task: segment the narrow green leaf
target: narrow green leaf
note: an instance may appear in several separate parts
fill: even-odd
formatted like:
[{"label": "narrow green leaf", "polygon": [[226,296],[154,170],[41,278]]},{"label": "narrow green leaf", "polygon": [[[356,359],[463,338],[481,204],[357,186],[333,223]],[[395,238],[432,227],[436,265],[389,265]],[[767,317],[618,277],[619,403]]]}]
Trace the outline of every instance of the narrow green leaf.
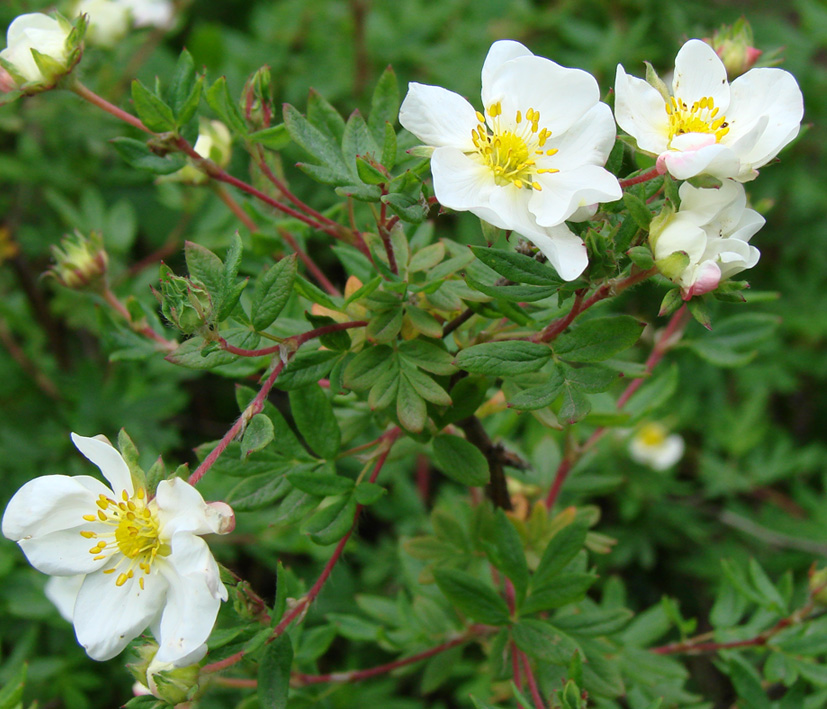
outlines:
[{"label": "narrow green leaf", "polygon": [[539,286],[561,286],[563,282],[559,275],[554,270],[530,257],[525,255],[499,249],[471,245],[470,249],[479,260],[502,276],[515,283]]},{"label": "narrow green leaf", "polygon": [[511,628],[513,638],[519,649],[536,659],[541,661],[563,666],[567,666],[578,649],[577,643],[570,637],[546,621],[534,619],[522,619]]},{"label": "narrow green leaf", "polygon": [[564,378],[560,367],[556,367],[548,373],[548,377],[544,383],[521,391],[509,399],[509,406],[519,410],[534,410],[543,408],[549,405],[559,396],[564,384]]},{"label": "narrow green leaf", "polygon": [[386,492],[385,488],[375,483],[363,482],[357,485],[354,492],[354,497],[359,504],[365,506],[373,504],[381,498]]},{"label": "narrow green leaf", "polygon": [[402,326],[403,320],[403,310],[400,303],[400,307],[394,309],[382,311],[373,315],[368,323],[367,330],[367,337],[371,342],[382,343],[386,343],[395,340]]},{"label": "narrow green leaf", "polygon": [[418,393],[406,377],[402,376],[398,378],[397,401],[397,416],[401,425],[407,430],[417,434],[423,430],[427,416],[425,401]]},{"label": "narrow green leaf", "polygon": [[529,574],[522,540],[514,526],[502,509],[497,509],[491,531],[492,537],[487,543],[486,553],[491,563],[505,575],[513,584],[516,594],[516,600],[518,607],[525,595],[528,586]]},{"label": "narrow green leaf", "polygon": [[235,101],[230,94],[225,77],[220,77],[207,91],[205,97],[208,104],[233,133],[237,133],[243,136],[247,135],[247,125]]},{"label": "narrow green leaf", "polygon": [[460,484],[470,486],[479,486],[486,485],[489,481],[490,475],[488,462],[480,450],[465,439],[452,435],[441,435],[433,438],[432,445],[435,465],[446,475]]},{"label": "narrow green leaf", "polygon": [[403,359],[415,364],[419,368],[437,375],[447,375],[454,374],[458,369],[452,364],[453,356],[437,344],[420,339],[416,339],[400,343],[399,348],[399,353]]},{"label": "narrow green leaf", "polygon": [[282,123],[280,124],[251,133],[248,137],[249,142],[255,144],[259,144],[271,150],[276,151],[282,150],[292,141],[285,125]]},{"label": "narrow green leaf", "polygon": [[377,144],[382,144],[385,136],[385,125],[389,123],[392,127],[398,115],[400,102],[397,78],[392,68],[388,66],[381,75],[374,90],[372,97],[368,125]]},{"label": "narrow green leaf", "polygon": [[420,396],[427,401],[439,406],[451,406],[452,400],[445,390],[430,377],[420,371],[414,366],[409,365],[403,368],[402,376],[406,378]]},{"label": "narrow green leaf", "polygon": [[284,105],[284,123],[293,141],[297,144],[329,170],[336,184],[346,185],[352,178],[351,172],[347,167],[343,157],[341,148],[337,141],[329,135],[324,133],[302,116],[298,110],[289,104]]},{"label": "narrow green leaf", "polygon": [[260,705],[269,709],[287,709],[291,668],[293,660],[293,650],[289,635],[284,633],[273,640],[268,646],[259,664],[258,677],[258,692]]},{"label": "narrow green leaf", "polygon": [[575,521],[556,532],[546,547],[531,582],[532,588],[538,588],[546,585],[563,570],[584,546],[588,527],[585,522]]},{"label": "narrow green leaf", "polygon": [[276,387],[287,391],[301,387],[324,378],[330,371],[335,363],[342,355],[338,352],[326,350],[321,350],[314,352],[299,352],[288,364],[279,376],[276,382]]},{"label": "narrow green leaf", "polygon": [[220,297],[223,280],[223,265],[221,259],[206,247],[188,240],[185,244],[185,256],[187,267],[190,277],[199,281],[205,286],[214,302]]},{"label": "narrow green leaf", "polygon": [[137,169],[156,175],[166,175],[180,170],[186,163],[186,159],[182,155],[174,154],[162,157],[152,152],[145,142],[125,137],[116,137],[110,141],[124,161]]},{"label": "narrow green leaf", "polygon": [[439,568],[434,570],[434,577],[440,589],[450,602],[466,615],[478,622],[490,625],[505,625],[509,623],[509,613],[505,600],[499,596],[495,590],[477,578],[463,571],[449,568]]},{"label": "narrow green leaf", "polygon": [[341,143],[345,128],[345,122],[340,113],[317,91],[311,88],[309,91],[307,107],[307,117],[308,121],[325,134],[332,136],[337,143]]},{"label": "narrow green leaf", "polygon": [[274,476],[270,473],[260,474],[243,480],[230,491],[226,498],[227,503],[231,505],[236,512],[257,510],[269,506],[290,493],[290,486],[283,475]]},{"label": "narrow green leaf", "polygon": [[623,201],[631,216],[639,228],[647,230],[652,219],[652,214],[645,202],[633,194],[626,192],[623,196]]},{"label": "narrow green leaf", "polygon": [[322,497],[340,495],[350,491],[354,488],[354,481],[342,476],[329,473],[309,472],[292,472],[285,476],[294,487],[310,494]]},{"label": "narrow green leaf", "polygon": [[350,390],[361,391],[372,387],[378,379],[392,367],[395,360],[393,349],[384,345],[365,348],[352,359],[345,368],[343,376],[343,382]]},{"label": "narrow green leaf", "polygon": [[761,684],[760,678],[754,667],[743,659],[740,655],[732,654],[728,659],[727,664],[728,672],[737,693],[738,699],[742,700],[744,709],[771,709],[771,703]]},{"label": "narrow green leaf", "polygon": [[341,539],[353,526],[357,507],[357,503],[352,495],[345,495],[328,506],[323,508],[313,515],[304,526],[304,530],[314,543],[324,546],[331,544]]},{"label": "narrow green leaf", "polygon": [[587,610],[566,616],[555,617],[554,622],[561,630],[571,632],[576,635],[591,636],[607,636],[622,630],[629,622],[633,616],[632,612],[624,608]]}]

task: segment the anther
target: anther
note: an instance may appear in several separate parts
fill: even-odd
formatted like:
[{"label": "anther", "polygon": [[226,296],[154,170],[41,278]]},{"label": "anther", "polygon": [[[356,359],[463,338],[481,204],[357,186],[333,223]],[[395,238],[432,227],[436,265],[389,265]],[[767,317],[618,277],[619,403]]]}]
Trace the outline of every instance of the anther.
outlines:
[{"label": "anther", "polygon": [[83,537],[89,539],[97,537],[96,533],[89,531],[81,531],[80,534]]},{"label": "anther", "polygon": [[123,573],[121,573],[116,580],[116,586],[120,587],[124,585],[128,579],[127,574]]},{"label": "anther", "polygon": [[81,517],[85,520],[91,522],[97,521],[97,515],[88,514]]}]

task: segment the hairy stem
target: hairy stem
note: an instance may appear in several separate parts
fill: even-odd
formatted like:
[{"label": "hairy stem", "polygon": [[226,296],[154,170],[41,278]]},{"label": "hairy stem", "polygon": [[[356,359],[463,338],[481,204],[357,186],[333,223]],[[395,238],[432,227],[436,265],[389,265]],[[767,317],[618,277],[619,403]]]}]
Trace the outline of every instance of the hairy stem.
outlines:
[{"label": "hairy stem", "polygon": [[627,187],[649,181],[656,178],[662,174],[656,166],[647,171],[624,180],[619,180],[620,187],[624,189]]},{"label": "hairy stem", "polygon": [[131,315],[124,304],[115,295],[111,290],[107,284],[103,290],[102,295],[107,304],[122,317],[133,331],[143,335],[157,343],[159,349],[168,353],[175,351],[178,347],[178,343],[164,338],[147,325],[143,325],[133,322]]}]

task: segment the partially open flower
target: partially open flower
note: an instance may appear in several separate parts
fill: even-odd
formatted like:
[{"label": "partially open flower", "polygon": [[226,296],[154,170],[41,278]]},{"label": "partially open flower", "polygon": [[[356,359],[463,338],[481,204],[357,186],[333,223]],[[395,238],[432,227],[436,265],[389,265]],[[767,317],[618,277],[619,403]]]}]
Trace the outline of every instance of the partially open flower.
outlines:
[{"label": "partially open flower", "polygon": [[[232,137],[227,127],[220,121],[201,118],[199,126],[199,135],[193,148],[198,155],[213,162],[220,167],[226,167],[231,157],[231,151]],[[189,184],[196,185],[205,183],[211,178],[191,160],[184,167],[169,175],[159,178],[159,181],[183,182]]]},{"label": "partially open flower", "polygon": [[108,256],[104,248],[102,236],[97,232],[92,232],[88,238],[76,231],[74,235],[67,235],[61,242],[60,246],[51,246],[55,264],[46,273],[54,278],[65,287],[78,290],[93,289],[104,283],[108,264]]},{"label": "partially open flower", "polygon": [[650,422],[640,427],[633,435],[629,443],[629,454],[632,459],[657,471],[665,470],[679,461],[684,454],[684,440],[679,434],[670,434],[668,429],[660,423]]},{"label": "partially open flower", "polygon": [[[687,182],[682,184],[680,190],[681,206],[678,212],[659,223],[654,221],[650,237],[656,263],[663,273],[681,287],[684,299],[709,292],[717,288],[721,281],[755,265],[761,256],[758,249],[749,244],[749,240],[765,223],[764,218],[755,211],[746,207],[746,194],[742,184],[724,179],[720,188],[696,188]],[[686,254],[679,259],[672,256],[676,254]]]},{"label": "partially open flower", "polygon": [[46,590],[62,615],[73,622],[78,640],[93,660],[108,660],[119,653],[149,625],[160,646],[155,658],[158,662],[191,664],[202,657],[220,605],[228,596],[209,548],[200,535],[220,532],[223,515],[207,505],[197,490],[178,477],[160,482],[155,498],[134,481],[125,460],[106,440],[71,435],[80,452],[98,466],[111,487],[90,476],[47,475],[27,482],[11,499],[2,520],[2,534],[18,543],[32,565],[41,572],[54,576]]},{"label": "partially open flower", "polygon": [[535,243],[565,280],[576,279],[588,264],[584,242],[567,228],[564,221],[588,218],[590,205],[619,199],[622,193],[616,178],[603,168],[615,141],[615,128],[609,107],[600,102],[596,79],[582,70],[566,68],[534,54],[517,41],[498,41],[491,46],[482,70],[482,112],[476,111],[463,97],[440,87],[411,83],[399,115],[400,123],[430,147],[434,190],[437,200],[447,208],[470,212],[499,228],[515,231]]},{"label": "partially open flower", "polygon": [[699,40],[693,39],[684,44],[677,55],[671,91],[654,75],[649,82],[627,75],[622,66],[617,66],[615,114],[618,125],[636,140],[639,148],[658,157],[657,167],[678,179],[686,179],[702,174],[744,182],[756,178],[757,170],[775,157],[779,151],[797,136],[803,115],[803,98],[795,78],[788,72],[775,68],[755,68],[728,84],[726,67],[713,48]]},{"label": "partially open flower", "polygon": [[61,77],[69,73],[81,57],[81,40],[85,23],[79,22],[80,32],[62,16],[51,17],[41,13],[31,13],[18,16],[7,29],[7,47],[0,52],[0,64],[13,79],[17,88],[26,93],[36,93],[53,87]]}]

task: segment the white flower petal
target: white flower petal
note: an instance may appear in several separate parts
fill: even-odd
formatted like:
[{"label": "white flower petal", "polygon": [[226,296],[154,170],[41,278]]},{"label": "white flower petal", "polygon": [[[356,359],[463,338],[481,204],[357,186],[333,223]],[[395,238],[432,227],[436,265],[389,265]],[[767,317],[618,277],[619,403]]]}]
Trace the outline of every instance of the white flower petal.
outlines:
[{"label": "white flower petal", "polygon": [[[499,40],[492,44],[486,57],[482,70],[482,86],[486,87],[491,80],[492,74],[500,68],[504,63],[520,56],[533,56],[533,53],[520,43],[512,40]],[[483,105],[488,106],[485,95],[483,92]]]},{"label": "white flower petal", "polygon": [[492,172],[478,161],[466,155],[459,149],[444,147],[435,149],[431,159],[434,191],[438,202],[447,208],[463,211],[475,210],[479,207],[487,208],[491,194],[496,188]]},{"label": "white flower petal", "polygon": [[177,532],[181,531],[196,534],[217,533],[219,520],[213,511],[209,508],[199,492],[191,485],[179,477],[159,482],[156,493],[156,501],[158,505],[158,513],[163,539],[169,539]]},{"label": "white flower petal", "polygon": [[611,110],[606,104],[597,103],[583,115],[580,121],[564,133],[558,136],[552,135],[545,145],[544,149],[557,149],[558,153],[547,159],[548,166],[562,171],[577,168],[583,165],[604,165],[616,141],[616,130]]},{"label": "white flower petal", "polygon": [[727,143],[734,143],[747,132],[757,117],[768,116],[768,122],[755,144],[743,152],[742,161],[752,168],[761,167],[776,156],[780,150],[797,136],[804,111],[803,98],[797,82],[789,72],[775,68],[756,68],[733,81],[731,109],[727,116],[730,123],[730,131],[726,138]]},{"label": "white flower petal", "polygon": [[444,88],[411,82],[406,96],[400,108],[399,117],[400,124],[422,141],[425,145],[437,147],[450,146],[466,151],[474,150],[471,132],[478,124],[475,110],[471,104],[459,95]]},{"label": "white flower petal", "polygon": [[26,483],[12,498],[7,507],[2,520],[2,532],[7,538],[17,541],[29,537],[39,536],[60,530],[74,528],[83,523],[83,515],[96,513],[97,508],[94,503],[100,494],[111,496],[112,492],[101,482],[89,476],[76,476],[50,475],[37,478]]},{"label": "white flower petal", "polygon": [[73,621],[74,608],[79,591],[86,576],[82,574],[73,576],[55,576],[50,578],[46,584],[44,590],[45,595],[56,607],[61,616],[70,623]]},{"label": "white flower petal", "polygon": [[[707,174],[723,179],[737,176],[740,171],[740,162],[736,154],[723,144],[713,143],[695,150],[670,150],[659,155],[659,163],[662,161],[669,173],[677,179],[684,180],[702,174]],[[693,136],[698,134],[685,134]]]},{"label": "white flower petal", "polygon": [[689,106],[703,98],[710,97],[722,113],[726,113],[730,103],[730,89],[725,66],[712,47],[699,39],[692,39],[685,43],[677,54],[675,62],[675,73],[673,81],[673,94],[681,99]]},{"label": "white flower petal", "polygon": [[493,102],[501,102],[503,120],[513,121],[518,110],[524,115],[528,108],[533,108],[540,113],[539,126],[552,130],[552,135],[561,134],[577,123],[586,112],[599,101],[599,89],[593,76],[582,70],[563,67],[550,60],[532,55],[515,58],[502,65],[499,69],[491,73],[490,80],[483,88],[484,107],[487,112]]},{"label": "white flower petal", "polygon": [[82,526],[53,532],[19,540],[18,543],[31,565],[39,571],[46,574],[64,576],[90,573],[99,569],[107,563],[107,558],[95,560],[98,555],[90,553],[90,549],[94,546],[95,542],[80,535],[80,531],[110,531],[104,525],[84,522]]},{"label": "white flower petal", "polygon": [[206,544],[201,538],[185,533],[178,533],[172,540],[172,552],[162,570],[169,582],[167,602],[157,628],[159,647],[156,660],[160,662],[176,662],[191,654],[203,644],[211,633],[221,601],[227,598],[226,588],[220,582],[218,568]]},{"label": "white flower petal", "polygon": [[683,296],[686,301],[694,296],[701,295],[715,290],[718,286],[722,277],[722,273],[719,265],[710,259],[702,262],[696,266],[689,268],[687,273],[681,279],[681,284],[684,289]]},{"label": "white flower petal", "polygon": [[74,623],[77,639],[93,659],[102,661],[110,659],[118,654],[153,621],[162,607],[168,584],[165,578],[154,567],[151,574],[143,576],[145,588],[141,590],[138,580],[138,574],[119,587],[115,584],[117,573],[106,575],[100,572],[86,576],[77,598],[74,611]]},{"label": "white flower petal", "polygon": [[615,85],[615,104],[614,109],[616,122],[624,131],[635,139],[640,149],[653,154],[660,154],[668,148],[669,122],[664,100],[660,93],[643,79],[627,75],[622,66],[618,64]]},{"label": "white flower petal", "polygon": [[134,492],[132,479],[127,465],[118,451],[112,446],[96,438],[85,437],[72,433],[71,438],[78,449],[85,457],[98,466],[105,478],[109,481],[116,496],[120,496],[121,492],[125,490],[130,498]]},{"label": "white flower petal", "polygon": [[588,255],[585,245],[582,240],[569,229],[567,225],[562,225],[544,229],[544,235],[533,235],[530,239],[548,259],[551,264],[562,278],[567,281],[573,280],[580,276],[588,265]]},{"label": "white flower petal", "polygon": [[698,263],[704,252],[707,242],[706,232],[696,224],[692,216],[681,211],[676,214],[667,224],[661,233],[656,237],[654,247],[654,255],[656,260],[661,260],[677,252],[686,252],[692,262]]},{"label": "white flower petal", "polygon": [[543,227],[555,226],[570,218],[577,210],[597,202],[603,203],[617,200],[622,197],[622,191],[616,177],[603,168],[596,165],[584,165],[575,169],[549,174],[538,175],[537,180],[542,187],[541,191],[533,191],[529,207],[539,225]]}]

